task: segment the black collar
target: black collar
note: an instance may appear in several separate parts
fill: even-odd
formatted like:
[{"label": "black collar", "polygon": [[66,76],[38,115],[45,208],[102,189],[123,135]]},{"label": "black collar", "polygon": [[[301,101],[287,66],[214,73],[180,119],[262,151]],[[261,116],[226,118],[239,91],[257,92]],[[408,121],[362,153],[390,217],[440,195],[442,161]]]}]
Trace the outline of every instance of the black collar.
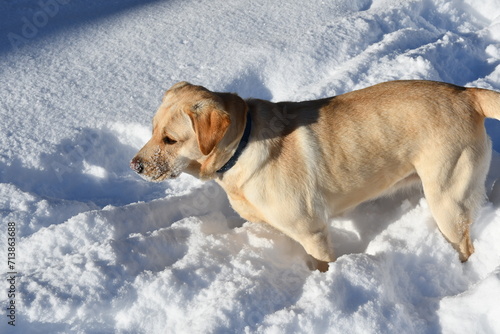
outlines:
[{"label": "black collar", "polygon": [[244,133],[233,156],[216,172],[218,173],[224,173],[234,166],[248,143],[251,130],[251,119],[250,112],[248,109],[247,114],[247,118]]}]

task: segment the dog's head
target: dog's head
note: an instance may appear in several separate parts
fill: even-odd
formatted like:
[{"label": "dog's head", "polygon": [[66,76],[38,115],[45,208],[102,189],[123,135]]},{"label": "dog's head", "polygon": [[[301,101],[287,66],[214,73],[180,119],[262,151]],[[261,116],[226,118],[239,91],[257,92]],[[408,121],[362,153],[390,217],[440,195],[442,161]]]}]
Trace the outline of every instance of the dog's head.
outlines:
[{"label": "dog's head", "polygon": [[131,161],[130,165],[133,170],[148,180],[157,182],[176,177],[182,172],[186,172],[203,179],[213,177],[216,171],[229,159],[241,136],[247,111],[247,104],[236,95],[225,93],[214,93],[201,86],[195,86],[185,82],[180,82],[171,87],[164,95],[162,103],[153,119],[153,130],[152,137]]}]

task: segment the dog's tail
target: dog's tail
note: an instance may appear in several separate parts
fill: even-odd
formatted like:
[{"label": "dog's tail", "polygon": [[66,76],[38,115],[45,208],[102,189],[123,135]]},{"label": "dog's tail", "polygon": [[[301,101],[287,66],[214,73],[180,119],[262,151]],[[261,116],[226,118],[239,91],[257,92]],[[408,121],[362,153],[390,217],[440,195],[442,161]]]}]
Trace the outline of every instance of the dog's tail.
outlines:
[{"label": "dog's tail", "polygon": [[500,120],[500,93],[495,91],[485,89],[477,88],[470,88],[470,92],[472,93],[480,108],[476,109],[480,114],[487,118],[494,118]]}]

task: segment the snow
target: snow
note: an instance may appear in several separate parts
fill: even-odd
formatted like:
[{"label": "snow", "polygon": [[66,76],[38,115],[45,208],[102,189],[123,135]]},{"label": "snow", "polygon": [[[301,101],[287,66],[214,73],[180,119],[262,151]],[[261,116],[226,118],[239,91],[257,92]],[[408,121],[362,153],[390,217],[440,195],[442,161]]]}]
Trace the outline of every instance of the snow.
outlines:
[{"label": "snow", "polygon": [[[182,1],[13,0],[0,3],[0,114],[0,213],[2,220],[0,247],[2,281],[0,306],[7,308],[7,222],[16,223],[16,327],[9,326],[5,310],[0,321],[1,333],[387,333],[500,333],[500,154],[494,153],[487,181],[488,196],[471,231],[476,253],[463,265],[455,252],[439,233],[421,193],[406,193],[365,203],[347,215],[331,221],[331,230],[338,259],[325,274],[308,270],[305,251],[299,245],[270,227],[246,222],[232,210],[222,189],[212,182],[204,183],[187,175],[159,184],[147,183],[129,170],[128,161],[149,138],[152,117],[165,89],[184,79],[217,91],[232,91],[243,97],[296,101],[336,95],[392,79],[430,79],[500,90],[500,0],[441,0],[227,1],[186,0]],[[500,152],[500,121],[488,120],[486,125],[496,151]]]}]

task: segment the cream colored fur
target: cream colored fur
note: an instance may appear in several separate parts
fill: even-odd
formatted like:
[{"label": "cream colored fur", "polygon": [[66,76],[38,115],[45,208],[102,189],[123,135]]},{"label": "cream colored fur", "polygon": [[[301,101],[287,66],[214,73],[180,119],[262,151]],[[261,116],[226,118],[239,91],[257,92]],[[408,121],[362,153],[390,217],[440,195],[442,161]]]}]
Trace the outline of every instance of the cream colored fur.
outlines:
[{"label": "cream colored fur", "polygon": [[[255,99],[244,100],[233,94],[212,92],[202,87],[183,82],[174,85],[166,94],[153,122],[153,136],[132,161],[132,167],[148,180],[161,181],[186,172],[202,179],[215,179],[225,190],[234,209],[248,221],[268,223],[300,243],[310,255],[316,259],[320,270],[326,270],[335,257],[328,229],[329,219],[364,202],[420,180],[432,213],[442,233],[458,252],[461,260],[466,261],[474,250],[470,237],[469,227],[485,193],[484,183],[490,160],[491,145],[484,128],[484,117],[500,118],[500,94],[489,90],[462,87],[430,81],[393,81],[334,97],[315,101],[274,103]],[[234,153],[244,130],[247,112],[251,113],[252,127],[249,143],[233,168],[223,174],[216,172]]]}]

